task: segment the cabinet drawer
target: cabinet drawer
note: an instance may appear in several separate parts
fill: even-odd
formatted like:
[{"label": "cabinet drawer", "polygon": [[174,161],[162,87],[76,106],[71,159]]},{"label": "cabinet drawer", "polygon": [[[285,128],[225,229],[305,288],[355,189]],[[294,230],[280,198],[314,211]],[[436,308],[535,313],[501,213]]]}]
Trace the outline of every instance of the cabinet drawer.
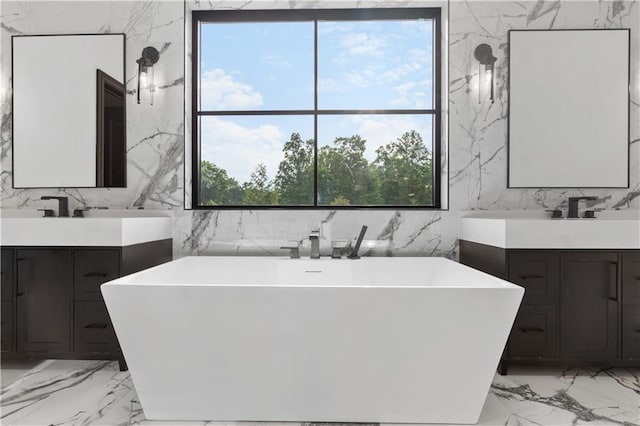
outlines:
[{"label": "cabinet drawer", "polygon": [[557,356],[557,314],[555,305],[522,305],[518,313],[509,339],[508,352],[508,357],[537,358],[552,358]]},{"label": "cabinet drawer", "polygon": [[522,303],[525,304],[545,304],[549,305],[558,303],[560,274],[559,265],[559,252],[539,251],[525,250],[527,251],[509,251],[508,272],[509,281],[525,288],[525,292]]},{"label": "cabinet drawer", "polygon": [[0,339],[1,351],[14,351],[15,348],[14,343],[14,338],[13,305],[13,301],[2,301],[0,308],[0,328],[1,332]]},{"label": "cabinet drawer", "polygon": [[632,358],[636,359],[640,359],[640,306],[624,306],[622,310],[622,357],[626,359]]},{"label": "cabinet drawer", "polygon": [[640,253],[623,253],[622,258],[622,303],[626,305],[640,305]]},{"label": "cabinet drawer", "polygon": [[118,351],[118,345],[116,336],[105,305],[102,301],[90,302],[80,301],[75,303],[74,322],[74,352],[107,352],[112,353]]},{"label": "cabinet drawer", "polygon": [[102,301],[102,297],[100,291],[100,285],[105,282],[119,277],[119,267],[120,251],[116,249],[100,249],[96,250],[86,249],[79,249],[74,251],[74,296],[76,300],[85,300]]},{"label": "cabinet drawer", "polygon": [[14,293],[14,258],[14,250],[10,249],[1,249],[0,280],[1,285],[0,290],[0,296],[2,300],[11,300]]}]

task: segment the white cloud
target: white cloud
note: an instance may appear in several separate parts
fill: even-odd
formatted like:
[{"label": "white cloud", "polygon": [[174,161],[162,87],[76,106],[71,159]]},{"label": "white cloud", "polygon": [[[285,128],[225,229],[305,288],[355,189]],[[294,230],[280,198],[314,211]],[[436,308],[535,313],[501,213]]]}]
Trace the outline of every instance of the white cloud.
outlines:
[{"label": "white cloud", "polygon": [[276,68],[291,68],[292,64],[291,64],[290,60],[282,55],[275,53],[264,53],[261,58],[261,62],[266,63],[266,64]]},{"label": "white cloud", "polygon": [[337,81],[332,78],[318,78],[318,91],[322,93],[335,92],[339,91],[343,88]]},{"label": "white cloud", "polygon": [[270,180],[274,177],[279,163],[282,159],[282,146],[287,139],[284,134],[277,126],[269,124],[263,124],[252,128],[243,126],[231,120],[219,117],[207,117],[202,119],[201,152],[201,160],[207,160],[226,170],[229,176],[236,178],[241,183],[248,181],[253,170],[259,163],[265,163]]},{"label": "white cloud", "polygon": [[201,95],[202,109],[207,110],[238,109],[252,109],[263,105],[263,99],[261,94],[253,89],[250,85],[237,81],[235,77],[226,73],[221,69],[218,68],[204,72],[201,79]]},{"label": "white cloud", "polygon": [[382,74],[382,77],[386,80],[390,82],[396,81],[416,72],[420,71],[423,69],[428,69],[427,65],[430,63],[430,58],[427,50],[414,48],[416,49],[410,49],[408,57],[399,58],[402,65],[390,69]]},{"label": "white cloud", "polygon": [[342,41],[343,46],[346,48],[349,55],[383,56],[384,54],[383,48],[386,44],[384,38],[369,34],[360,32],[361,33],[350,33],[345,35]]},{"label": "white cloud", "polygon": [[360,87],[366,87],[370,85],[372,81],[376,78],[376,73],[369,69],[365,69],[361,71],[357,70],[346,73],[346,80],[349,85]]},{"label": "white cloud", "polygon": [[427,98],[427,92],[430,81],[428,80],[423,80],[415,83],[414,81],[403,83],[394,87],[393,89],[396,95],[390,102],[394,107],[405,108],[427,108],[431,107],[431,99]]}]

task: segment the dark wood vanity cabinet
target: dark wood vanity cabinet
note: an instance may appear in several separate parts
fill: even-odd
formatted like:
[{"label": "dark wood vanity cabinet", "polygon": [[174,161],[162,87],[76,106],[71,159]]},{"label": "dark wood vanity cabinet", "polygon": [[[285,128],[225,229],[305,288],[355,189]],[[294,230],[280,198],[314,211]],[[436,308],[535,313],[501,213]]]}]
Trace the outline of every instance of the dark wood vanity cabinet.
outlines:
[{"label": "dark wood vanity cabinet", "polygon": [[5,356],[40,358],[105,359],[122,359],[118,342],[100,291],[100,284],[127,274],[172,260],[172,240],[168,239],[122,247],[40,247],[36,248],[2,247],[2,350]]},{"label": "dark wood vanity cabinet", "polygon": [[508,364],[578,365],[591,364],[603,366],[622,365],[640,365],[640,250],[560,250],[504,249],[460,240],[460,262],[512,282],[525,288],[525,293],[501,361],[500,372],[505,375]]}]

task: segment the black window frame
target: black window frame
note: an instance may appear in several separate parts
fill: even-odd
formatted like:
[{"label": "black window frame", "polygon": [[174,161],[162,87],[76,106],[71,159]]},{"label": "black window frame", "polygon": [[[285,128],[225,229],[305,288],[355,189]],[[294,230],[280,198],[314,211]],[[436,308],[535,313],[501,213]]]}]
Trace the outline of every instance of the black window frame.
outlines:
[{"label": "black window frame", "polygon": [[[442,63],[441,8],[403,8],[312,9],[229,10],[206,10],[192,11],[192,53],[191,57],[192,73],[192,97],[191,104],[192,132],[191,151],[192,165],[191,184],[192,210],[263,210],[274,209],[297,210],[344,210],[375,209],[442,210],[441,200],[442,172]],[[402,204],[386,205],[332,205],[318,204],[318,129],[317,124],[319,115],[352,115],[365,114],[372,115],[411,114],[432,115],[433,205],[406,205]],[[433,21],[433,70],[434,86],[433,104],[431,109],[318,109],[318,89],[317,26],[319,21],[351,21],[396,20],[401,19],[428,19]],[[199,117],[204,116],[282,115],[312,115],[314,120],[314,200],[312,205],[203,205],[199,203],[200,189],[201,151]],[[202,23],[257,22],[314,22],[314,110],[246,110],[200,111],[200,27]]]}]

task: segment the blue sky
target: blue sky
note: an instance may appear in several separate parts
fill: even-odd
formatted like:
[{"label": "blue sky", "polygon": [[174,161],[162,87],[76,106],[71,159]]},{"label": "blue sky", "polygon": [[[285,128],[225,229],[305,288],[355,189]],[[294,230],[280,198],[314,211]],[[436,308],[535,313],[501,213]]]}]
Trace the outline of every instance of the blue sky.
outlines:
[{"label": "blue sky", "polygon": [[[318,24],[318,100],[320,109],[403,109],[432,107],[432,25],[430,21],[396,21],[324,22]],[[201,110],[244,110],[313,109],[313,23],[286,22],[282,23],[251,23],[203,24],[201,32]],[[282,147],[292,132],[298,132],[305,140],[313,137],[313,116],[257,116],[249,117],[211,116],[202,118],[202,159],[215,163],[241,182],[247,181],[257,162],[265,162],[270,179],[274,177],[280,160]],[[336,137],[358,134],[368,140],[366,156],[372,162],[377,147],[390,142],[413,128],[421,133],[426,143],[430,144],[431,122],[429,117],[408,115],[381,116],[377,115],[321,116],[319,120],[319,146],[331,144]]]}]

